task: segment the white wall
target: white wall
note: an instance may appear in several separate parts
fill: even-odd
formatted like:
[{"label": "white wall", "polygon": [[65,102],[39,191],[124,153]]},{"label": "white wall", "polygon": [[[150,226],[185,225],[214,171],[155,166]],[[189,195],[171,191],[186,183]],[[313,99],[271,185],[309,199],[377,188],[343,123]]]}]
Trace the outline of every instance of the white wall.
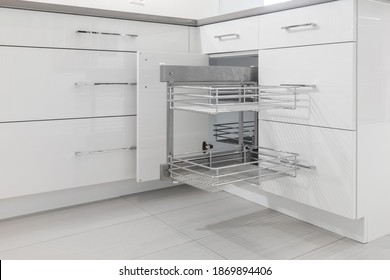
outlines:
[{"label": "white wall", "polygon": [[130,4],[131,0],[27,0],[25,1],[34,2],[49,3],[85,7],[132,12],[149,14],[196,19],[213,16],[218,14],[219,0],[145,0],[145,6]]}]

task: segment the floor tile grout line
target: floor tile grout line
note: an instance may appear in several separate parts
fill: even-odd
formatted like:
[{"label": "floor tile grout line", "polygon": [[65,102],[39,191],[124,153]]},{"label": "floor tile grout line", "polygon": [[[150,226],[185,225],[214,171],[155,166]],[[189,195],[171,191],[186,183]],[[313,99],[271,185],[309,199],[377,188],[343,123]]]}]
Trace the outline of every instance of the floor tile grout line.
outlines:
[{"label": "floor tile grout line", "polygon": [[227,232],[235,230],[258,222],[265,221],[269,219],[273,218],[277,216],[281,216],[285,214],[283,214],[273,210],[272,211],[276,213],[273,216],[264,218],[256,221],[251,222],[238,226],[234,228],[223,230],[215,233],[211,233],[205,236],[203,236],[198,238],[194,238],[188,235],[179,229],[169,224],[155,215],[152,216],[155,217],[161,221],[162,222],[166,224],[182,234],[190,238],[194,241],[197,241],[201,239],[211,237],[211,236]]},{"label": "floor tile grout line", "polygon": [[210,249],[204,246],[198,242],[196,241],[198,240],[191,238],[193,237],[189,236],[173,226],[160,219],[159,217],[155,216],[154,217],[171,228],[183,235],[191,240],[190,242],[195,242],[205,248],[212,251],[213,252],[220,256],[224,259],[227,259],[225,258],[213,250]]},{"label": "floor tile grout line", "polygon": [[[205,204],[222,200],[227,199],[234,197],[235,196],[230,196],[228,197],[220,198],[213,200],[208,201],[197,204],[195,204],[171,210],[169,210],[157,213],[152,213],[148,211],[144,208],[141,208],[143,207],[137,205],[137,207],[151,215],[155,216],[156,215],[160,215],[175,211],[182,210],[188,208],[199,206]],[[127,202],[131,203],[133,202],[128,201],[125,199]],[[261,206],[261,205],[256,204],[256,205]],[[249,200],[248,202],[250,202]],[[133,203],[132,205],[134,205]]]},{"label": "floor tile grout line", "polygon": [[[234,228],[221,231],[220,231],[216,233],[209,234],[209,235],[194,239],[192,240],[197,241],[199,241],[198,240],[210,237],[214,235],[220,234],[221,233],[225,233],[231,231],[232,231],[245,227],[249,226],[256,223],[263,222],[267,220],[271,219],[277,216],[283,216],[284,214],[274,211],[277,213],[270,217],[263,218],[259,220],[251,222],[238,226]],[[252,232],[253,230],[249,231]]]},{"label": "floor tile grout line", "polygon": [[113,224],[103,226],[83,231],[65,235],[54,238],[49,239],[42,241],[31,243],[27,245],[20,246],[12,248],[13,249],[0,250],[0,254],[15,250],[24,248],[41,244],[52,241],[58,240],[63,238],[67,238],[72,236],[76,236],[82,234],[94,231],[99,230],[124,224],[131,222],[149,218],[154,218],[152,217],[154,216],[151,215],[147,216],[134,219],[128,220]]},{"label": "floor tile grout line", "polygon": [[321,246],[317,248],[313,249],[309,251],[294,257],[295,258],[289,259],[292,260],[297,260],[297,258],[299,258],[316,251],[317,250],[324,248],[340,241],[346,239],[346,237],[342,237],[329,243]]},{"label": "floor tile grout line", "polygon": [[194,240],[194,242],[195,242],[201,246],[205,248],[206,248],[206,249],[211,251],[225,260],[229,260],[228,259],[219,253],[215,251],[211,248],[208,247],[201,243],[197,240]]}]

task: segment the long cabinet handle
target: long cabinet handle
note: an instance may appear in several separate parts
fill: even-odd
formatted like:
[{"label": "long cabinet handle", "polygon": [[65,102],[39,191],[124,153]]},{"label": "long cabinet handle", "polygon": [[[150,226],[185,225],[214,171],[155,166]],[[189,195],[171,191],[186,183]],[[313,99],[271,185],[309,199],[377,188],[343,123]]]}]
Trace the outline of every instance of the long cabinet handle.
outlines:
[{"label": "long cabinet handle", "polygon": [[307,164],[304,164],[300,162],[297,163],[297,167],[298,167],[311,170],[315,170],[316,168],[316,166]]},{"label": "long cabinet handle", "polygon": [[308,27],[317,28],[318,26],[318,24],[314,23],[303,23],[305,24],[301,24],[286,26],[280,28],[287,31],[289,31],[287,30],[298,28],[304,27]]},{"label": "long cabinet handle", "polygon": [[240,39],[240,34],[236,33],[233,33],[229,34],[223,34],[214,36],[214,38],[221,40],[224,38],[229,37],[233,37],[237,39]]},{"label": "long cabinet handle", "polygon": [[127,37],[131,37],[135,38],[139,36],[140,35],[134,34],[119,33],[109,32],[100,32],[96,31],[82,30],[76,30],[76,33],[84,34],[101,35],[118,36]]},{"label": "long cabinet handle", "polygon": [[315,170],[316,168],[316,166],[308,164],[303,163],[298,161],[297,163],[291,162],[288,160],[283,160],[282,158],[281,162],[283,163],[292,164],[294,165],[295,163],[297,167],[311,170]]},{"label": "long cabinet handle", "polygon": [[136,150],[137,148],[136,146],[132,146],[132,147],[121,148],[111,149],[100,150],[90,151],[85,151],[75,152],[75,155],[78,156],[82,156],[98,154],[108,153],[120,151],[131,150]]},{"label": "long cabinet handle", "polygon": [[314,88],[318,87],[314,84],[280,84],[280,86],[285,87],[290,87],[305,88]]},{"label": "long cabinet handle", "polygon": [[136,83],[101,83],[85,82],[76,82],[75,85],[78,86],[95,86],[112,85],[126,85],[135,86],[138,84]]}]

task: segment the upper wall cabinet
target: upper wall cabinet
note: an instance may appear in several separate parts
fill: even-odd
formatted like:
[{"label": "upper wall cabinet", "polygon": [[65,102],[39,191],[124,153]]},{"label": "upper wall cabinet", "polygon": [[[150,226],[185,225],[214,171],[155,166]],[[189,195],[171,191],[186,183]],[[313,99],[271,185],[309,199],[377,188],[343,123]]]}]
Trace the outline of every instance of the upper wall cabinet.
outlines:
[{"label": "upper wall cabinet", "polygon": [[9,9],[0,9],[0,45],[34,46],[85,49],[130,51],[158,51],[181,52],[188,52],[188,27],[171,25],[132,21],[72,15]]},{"label": "upper wall cabinet", "polygon": [[254,50],[258,49],[258,17],[251,17],[242,19],[202,26],[200,29],[202,50],[203,53],[216,53],[238,51]]},{"label": "upper wall cabinet", "polygon": [[286,47],[308,45],[329,43],[355,41],[356,40],[355,17],[355,0],[341,0],[328,3],[263,15],[259,17],[259,45],[260,49]]}]

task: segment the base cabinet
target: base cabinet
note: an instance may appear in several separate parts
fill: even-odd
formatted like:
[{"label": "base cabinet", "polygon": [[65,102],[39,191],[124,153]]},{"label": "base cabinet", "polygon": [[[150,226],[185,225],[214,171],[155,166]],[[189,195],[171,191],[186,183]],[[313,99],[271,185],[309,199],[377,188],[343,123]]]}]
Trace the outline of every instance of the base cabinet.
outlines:
[{"label": "base cabinet", "polygon": [[115,117],[108,118],[30,122],[0,124],[0,151],[1,157],[0,168],[3,172],[0,177],[0,199],[22,196],[102,183],[129,179],[135,177],[135,147],[136,137],[135,133],[136,117]]},{"label": "base cabinet", "polygon": [[296,178],[288,177],[262,182],[259,189],[311,206],[342,216],[352,219],[356,219],[356,132],[299,125],[266,121],[260,121],[259,126],[260,133],[259,138],[260,146],[264,146],[289,151],[293,151],[299,154],[299,168]]},{"label": "base cabinet", "polygon": [[0,94],[0,122],[70,118],[136,115],[136,54],[121,52],[95,51],[14,47],[0,47],[0,74],[3,79],[1,84],[2,94]]}]

